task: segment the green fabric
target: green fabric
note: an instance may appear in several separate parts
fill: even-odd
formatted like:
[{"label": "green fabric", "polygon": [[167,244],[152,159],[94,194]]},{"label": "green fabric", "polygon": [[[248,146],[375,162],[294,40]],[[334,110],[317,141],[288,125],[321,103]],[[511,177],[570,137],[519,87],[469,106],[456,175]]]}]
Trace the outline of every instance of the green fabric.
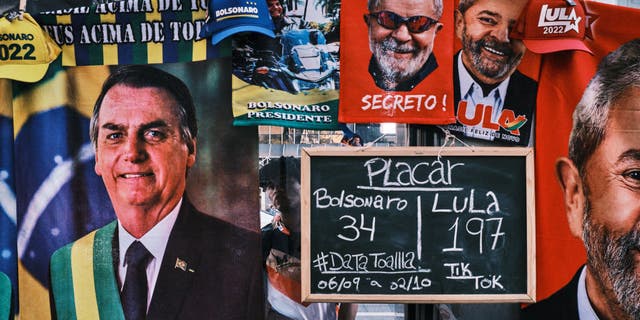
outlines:
[{"label": "green fabric", "polygon": [[[120,300],[119,290],[114,269],[112,253],[112,242],[117,222],[115,221],[96,231],[93,242],[93,272],[96,300],[100,319],[115,320],[125,320]],[[73,282],[71,252],[74,242],[58,250],[52,255],[51,262],[52,287],[57,316],[58,319],[77,319]]]},{"label": "green fabric", "polygon": [[[157,63],[156,59],[160,58],[162,63],[188,62],[231,56],[230,45],[212,46],[209,39],[200,39],[195,50],[194,46],[199,35],[198,31],[205,22],[205,13],[204,2],[198,1],[190,3],[181,1],[147,0],[143,1],[129,1],[121,6],[108,5],[103,1],[90,7],[79,7],[70,12],[62,10],[43,12],[33,16],[63,50],[61,56],[65,56],[65,62],[70,65],[137,64],[148,64],[150,57],[154,57],[152,63]],[[148,43],[162,44],[149,49]],[[104,48],[114,48],[117,54],[110,50],[105,52]],[[115,16],[115,22],[107,22],[106,16],[111,21]],[[193,9],[191,4],[197,4]],[[194,52],[198,53],[194,59]],[[148,14],[154,16],[148,18]]]},{"label": "green fabric", "polygon": [[[119,57],[118,61],[122,61],[124,62],[129,61],[133,64],[149,64],[148,57],[149,51],[148,53],[147,43],[143,43],[138,40],[134,43],[130,43],[125,45],[132,47],[128,50],[131,55],[130,57]],[[142,13],[132,13],[116,15],[118,23],[131,24],[139,26],[141,22],[146,21],[146,15],[143,11]],[[133,28],[134,39],[142,39],[142,36],[140,28]],[[191,61],[190,59],[185,61]]]},{"label": "green fabric", "polygon": [[[194,59],[192,59],[193,53],[193,45],[191,41],[180,40],[182,41],[178,41],[177,45],[178,51],[177,49],[178,61],[190,61]],[[180,11],[175,11],[170,13],[176,16],[177,21],[189,21],[193,20],[191,16],[192,16],[191,10],[184,10]],[[194,31],[195,36],[198,36],[196,27]],[[165,37],[169,38],[169,35],[165,35]],[[187,7],[186,5],[183,7]]]},{"label": "green fabric", "polygon": [[65,246],[57,250],[51,257],[51,283],[53,292],[57,318],[68,320],[77,319],[75,309],[73,285],[71,266],[71,250],[73,243]]},{"label": "green fabric", "polygon": [[[245,126],[266,125],[281,126],[293,128],[320,130],[335,130],[339,128],[338,117],[338,100],[330,100],[315,103],[318,105],[327,105],[330,111],[324,112],[297,111],[280,108],[253,109],[249,110],[247,106],[247,113],[240,115],[234,115],[233,126]],[[317,117],[312,121],[304,121],[293,118],[285,118],[288,116],[296,115],[303,116],[330,117],[330,122],[325,122],[323,117],[321,122]],[[270,114],[268,117],[260,117],[256,115],[249,119],[248,111]],[[237,104],[239,102],[233,101]],[[300,119],[306,119],[304,117]]]},{"label": "green fabric", "polygon": [[121,319],[124,320],[124,315],[120,299],[119,290],[113,265],[112,246],[112,239],[118,222],[114,221],[96,232],[93,249],[94,255],[94,279],[98,308],[101,319],[117,320]]},{"label": "green fabric", "polygon": [[[90,31],[89,31],[92,26],[101,25],[101,17],[98,15],[82,14],[80,15],[70,15],[71,20],[73,25],[78,26],[85,26],[87,31],[88,32],[81,32],[81,39],[74,39],[74,43],[83,42],[83,40],[87,42],[91,39]],[[84,53],[88,59],[88,65],[100,65],[104,63],[103,45],[82,45],[78,47],[80,47],[87,51]],[[100,34],[96,37],[100,38]]]},{"label": "green fabric", "polygon": [[12,285],[10,280],[6,274],[0,271],[0,320],[9,319],[11,310],[11,303]]}]

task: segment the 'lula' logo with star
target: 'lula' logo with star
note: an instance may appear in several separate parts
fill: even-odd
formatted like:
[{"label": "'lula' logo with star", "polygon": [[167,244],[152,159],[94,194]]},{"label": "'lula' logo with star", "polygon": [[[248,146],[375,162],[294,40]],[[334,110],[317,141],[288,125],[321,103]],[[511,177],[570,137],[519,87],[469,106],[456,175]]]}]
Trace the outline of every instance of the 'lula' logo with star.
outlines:
[{"label": "'lula' logo with star", "polygon": [[566,33],[573,29],[576,33],[580,33],[579,28],[579,24],[583,17],[579,17],[574,7],[548,8],[550,7],[546,4],[541,7],[538,23],[538,27],[549,27],[560,26],[564,27],[562,33]]}]

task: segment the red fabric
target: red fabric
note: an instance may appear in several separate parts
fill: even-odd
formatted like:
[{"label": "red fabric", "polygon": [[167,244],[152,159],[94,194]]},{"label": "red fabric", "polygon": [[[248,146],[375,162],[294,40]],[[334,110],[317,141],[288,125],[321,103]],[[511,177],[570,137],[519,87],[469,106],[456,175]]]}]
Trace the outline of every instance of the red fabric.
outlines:
[{"label": "red fabric", "polygon": [[580,50],[589,51],[583,42],[586,32],[586,19],[584,9],[579,1],[573,6],[568,4],[566,0],[530,0],[516,26],[511,33],[511,38],[522,39],[529,50],[538,53],[546,53],[567,50]]},{"label": "red fabric", "polygon": [[[377,87],[368,71],[371,54],[369,47],[368,29],[363,17],[368,12],[366,0],[350,0],[341,2],[341,67],[339,117],[339,122],[354,122],[358,123],[375,122],[387,122],[429,124],[446,124],[455,122],[453,102],[453,44],[454,36],[453,3],[449,1],[444,1],[443,17],[439,20],[444,26],[437,34],[434,41],[433,51],[439,66],[413,89],[407,92],[395,91],[385,91]],[[362,99],[372,102],[374,97],[381,101],[378,105],[392,105],[397,102],[401,101],[404,111],[399,108],[383,108],[373,109],[373,104],[366,110],[367,103]]]},{"label": "red fabric", "polygon": [[572,124],[572,113],[585,88],[597,69],[597,65],[604,56],[629,40],[640,37],[640,10],[587,1],[585,7],[590,24],[585,42],[595,55],[580,51],[568,51],[543,55],[537,100],[536,147],[536,232],[537,254],[537,300],[544,299],[567,283],[580,265],[586,261],[582,242],[571,235],[567,223],[561,190],[555,176],[555,162],[557,158],[567,155],[568,139]]}]

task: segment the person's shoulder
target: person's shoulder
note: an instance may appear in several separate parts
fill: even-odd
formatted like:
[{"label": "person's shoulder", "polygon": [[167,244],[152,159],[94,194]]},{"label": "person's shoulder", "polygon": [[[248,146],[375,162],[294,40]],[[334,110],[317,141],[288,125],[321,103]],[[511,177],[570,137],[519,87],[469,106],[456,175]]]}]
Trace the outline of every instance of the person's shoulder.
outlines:
[{"label": "person's shoulder", "polygon": [[[302,20],[303,19],[296,18],[289,16],[287,16],[285,15],[282,20],[282,24],[287,27],[296,26],[300,25]],[[284,30],[287,31],[289,30]]]},{"label": "person's shoulder", "polygon": [[533,320],[540,319],[544,320],[549,319],[561,319],[556,317],[561,313],[561,309],[566,307],[566,297],[563,295],[557,295],[561,292],[559,291],[548,298],[528,306],[522,310],[521,316],[521,320]]},{"label": "person's shoulder", "polygon": [[563,287],[547,298],[538,302],[528,306],[522,310],[521,316],[521,320],[536,320],[540,319],[544,320],[551,319],[558,319],[569,320],[573,319],[578,320],[578,313],[577,290],[579,276],[582,269],[581,267],[568,284]]},{"label": "person's shoulder", "polygon": [[199,223],[203,227],[209,227],[213,226],[221,228],[232,228],[233,226],[232,224],[224,220],[214,216],[207,214],[196,209],[192,207],[192,213],[193,221]]},{"label": "person's shoulder", "polygon": [[535,109],[535,105],[537,98],[538,84],[536,81],[517,70],[511,75],[507,89],[505,105],[508,105],[525,113],[532,114]]},{"label": "person's shoulder", "polygon": [[51,260],[52,264],[55,262],[62,260],[66,260],[66,256],[70,254],[71,249],[73,246],[78,240],[76,240],[61,247],[55,250],[51,256]]},{"label": "person's shoulder", "polygon": [[231,238],[234,239],[240,239],[258,237],[259,239],[259,233],[257,228],[255,232],[251,231],[233,223],[222,219],[199,211],[194,209],[193,216],[193,223],[200,227],[204,233],[204,237],[216,237],[218,238],[223,237],[227,239]]},{"label": "person's shoulder", "polygon": [[511,76],[511,83],[520,87],[535,88],[537,88],[537,82],[533,79],[522,73],[516,69],[512,75]]}]

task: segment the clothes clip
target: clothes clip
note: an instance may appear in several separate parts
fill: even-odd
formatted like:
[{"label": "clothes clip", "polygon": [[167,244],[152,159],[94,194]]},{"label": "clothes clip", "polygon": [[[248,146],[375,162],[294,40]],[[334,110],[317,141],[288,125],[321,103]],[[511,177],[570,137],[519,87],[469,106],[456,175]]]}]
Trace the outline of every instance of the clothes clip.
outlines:
[{"label": "clothes clip", "polygon": [[22,20],[22,15],[24,12],[24,10],[22,9],[18,10],[16,9],[12,9],[14,10],[10,10],[3,15],[5,18],[11,22],[13,22],[16,18],[20,20]]}]

